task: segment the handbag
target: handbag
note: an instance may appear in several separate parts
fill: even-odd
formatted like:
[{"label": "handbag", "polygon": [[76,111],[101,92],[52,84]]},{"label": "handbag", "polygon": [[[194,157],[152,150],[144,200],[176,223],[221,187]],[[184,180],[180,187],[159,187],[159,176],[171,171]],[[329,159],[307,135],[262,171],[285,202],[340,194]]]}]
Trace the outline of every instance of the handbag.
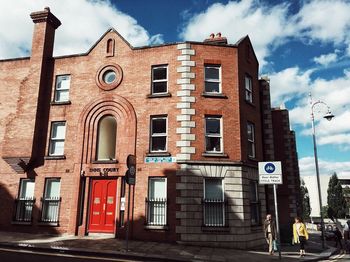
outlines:
[{"label": "handbag", "polygon": [[275,240],[273,240],[273,251],[278,251],[277,241]]}]

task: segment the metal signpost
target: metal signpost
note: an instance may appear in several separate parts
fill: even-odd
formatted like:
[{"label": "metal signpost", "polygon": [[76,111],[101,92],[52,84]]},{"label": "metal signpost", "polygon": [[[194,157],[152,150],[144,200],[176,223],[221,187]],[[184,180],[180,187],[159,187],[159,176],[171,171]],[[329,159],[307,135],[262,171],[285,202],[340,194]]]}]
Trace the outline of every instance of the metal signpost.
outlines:
[{"label": "metal signpost", "polygon": [[127,160],[127,165],[128,169],[126,172],[125,176],[125,180],[128,185],[128,201],[127,214],[126,233],[126,252],[128,252],[129,229],[129,225],[130,221],[129,222],[130,208],[130,189],[131,185],[135,185],[136,181],[136,157],[133,155],[128,155]]},{"label": "metal signpost", "polygon": [[281,184],[282,184],[282,171],[281,162],[277,161],[279,162],[259,162],[259,184],[268,185],[273,185],[274,196],[275,214],[277,233],[277,244],[279,255],[279,259],[281,259],[281,252],[280,237],[279,222],[278,209],[277,194],[276,185]]}]

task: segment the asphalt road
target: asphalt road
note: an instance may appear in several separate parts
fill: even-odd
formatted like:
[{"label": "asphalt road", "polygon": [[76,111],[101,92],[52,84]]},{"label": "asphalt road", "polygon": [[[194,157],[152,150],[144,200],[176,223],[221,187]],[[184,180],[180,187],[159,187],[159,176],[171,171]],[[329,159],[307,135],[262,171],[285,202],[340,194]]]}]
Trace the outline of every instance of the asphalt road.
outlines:
[{"label": "asphalt road", "polygon": [[[3,262],[84,262],[92,262],[115,261],[129,261],[127,262],[136,261],[141,261],[139,260],[128,260],[125,258],[101,257],[89,257],[85,256],[73,255],[61,253],[52,253],[34,252],[26,250],[20,250],[6,249],[0,248],[0,261]],[[147,261],[146,259],[142,261]]]}]

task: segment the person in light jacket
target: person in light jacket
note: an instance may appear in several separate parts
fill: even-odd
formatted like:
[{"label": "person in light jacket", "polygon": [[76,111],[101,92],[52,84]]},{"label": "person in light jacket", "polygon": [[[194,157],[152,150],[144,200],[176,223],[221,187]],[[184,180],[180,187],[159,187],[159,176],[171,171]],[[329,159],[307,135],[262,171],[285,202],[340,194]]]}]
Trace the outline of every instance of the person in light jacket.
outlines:
[{"label": "person in light jacket", "polygon": [[267,242],[269,249],[269,254],[272,255],[273,255],[274,251],[273,245],[273,241],[275,241],[276,237],[276,226],[275,222],[272,218],[271,214],[267,214],[266,219],[264,222],[264,230],[265,238]]},{"label": "person in light jacket", "polygon": [[300,255],[301,257],[305,256],[305,244],[309,237],[308,234],[305,224],[302,221],[300,217],[296,217],[295,219],[295,223],[293,225],[293,231],[294,243],[299,243],[300,245]]}]

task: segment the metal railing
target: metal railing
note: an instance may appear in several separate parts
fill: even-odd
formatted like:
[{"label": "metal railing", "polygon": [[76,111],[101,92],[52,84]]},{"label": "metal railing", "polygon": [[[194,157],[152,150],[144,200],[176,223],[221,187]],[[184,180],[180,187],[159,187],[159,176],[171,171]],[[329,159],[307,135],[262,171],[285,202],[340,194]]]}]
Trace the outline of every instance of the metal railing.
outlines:
[{"label": "metal railing", "polygon": [[14,214],[13,220],[17,222],[31,222],[32,220],[32,212],[35,201],[35,198],[31,197],[32,198],[23,198],[15,199],[15,203]]},{"label": "metal railing", "polygon": [[203,199],[202,203],[203,205],[203,222],[204,226],[215,227],[223,227],[227,225],[226,218],[227,220],[227,201],[226,201],[222,199]]},{"label": "metal railing", "polygon": [[59,221],[59,215],[61,198],[59,197],[54,197],[50,198],[43,198],[41,199],[42,203],[41,220],[41,222],[52,223],[58,223]]},{"label": "metal railing", "polygon": [[168,199],[164,198],[147,199],[147,197],[145,201],[146,203],[146,221],[147,225],[162,226],[166,225],[167,223],[167,200]]}]

